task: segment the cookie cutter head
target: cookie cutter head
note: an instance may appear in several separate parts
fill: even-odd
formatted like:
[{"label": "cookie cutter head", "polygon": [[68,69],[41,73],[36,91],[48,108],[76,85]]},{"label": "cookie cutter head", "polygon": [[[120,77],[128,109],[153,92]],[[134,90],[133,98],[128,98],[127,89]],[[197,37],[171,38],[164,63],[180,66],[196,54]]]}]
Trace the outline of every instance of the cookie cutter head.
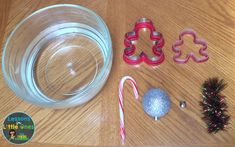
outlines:
[{"label": "cookie cutter head", "polygon": [[[142,63],[140,62],[144,62],[150,65],[158,65],[163,62],[165,58],[163,53],[162,48],[164,45],[164,39],[161,33],[156,31],[152,21],[146,18],[142,18],[137,21],[133,30],[134,31],[129,32],[125,34],[124,44],[126,48],[124,49],[123,58],[125,62],[132,65],[136,65]],[[134,55],[136,50],[137,49],[135,43],[134,45],[134,41],[138,40],[139,36],[139,31],[142,29],[149,29],[150,31],[150,38],[154,43],[154,45],[152,47],[152,51],[154,55],[154,56],[150,58],[149,56],[142,51],[139,55]]]},{"label": "cookie cutter head", "polygon": [[[172,45],[172,49],[175,54],[173,58],[173,59],[175,62],[183,64],[183,63],[187,63],[191,57],[196,63],[199,63],[207,61],[209,58],[209,57],[206,51],[207,47],[207,44],[205,40],[203,39],[199,39],[196,32],[192,29],[184,29],[179,35],[179,40],[178,40]],[[202,46],[199,50],[199,55],[201,55],[201,57],[196,57],[193,52],[188,53],[184,59],[181,58],[182,52],[178,47],[184,44],[183,36],[186,36],[184,35],[189,35],[193,37],[193,42]]]}]

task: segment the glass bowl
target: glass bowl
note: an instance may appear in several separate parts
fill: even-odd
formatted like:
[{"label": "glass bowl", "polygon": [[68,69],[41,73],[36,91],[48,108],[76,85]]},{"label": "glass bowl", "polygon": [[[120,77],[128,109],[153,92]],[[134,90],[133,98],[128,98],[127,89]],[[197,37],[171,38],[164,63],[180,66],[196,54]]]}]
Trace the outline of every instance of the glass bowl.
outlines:
[{"label": "glass bowl", "polygon": [[21,21],[14,29],[8,38],[4,47],[2,62],[2,67],[5,80],[10,88],[14,91],[17,96],[30,103],[45,107],[60,108],[70,107],[83,104],[91,99],[101,90],[107,79],[111,69],[113,55],[110,34],[108,29],[102,18],[92,11],[82,6],[67,4],[60,4],[43,8],[33,13]]}]

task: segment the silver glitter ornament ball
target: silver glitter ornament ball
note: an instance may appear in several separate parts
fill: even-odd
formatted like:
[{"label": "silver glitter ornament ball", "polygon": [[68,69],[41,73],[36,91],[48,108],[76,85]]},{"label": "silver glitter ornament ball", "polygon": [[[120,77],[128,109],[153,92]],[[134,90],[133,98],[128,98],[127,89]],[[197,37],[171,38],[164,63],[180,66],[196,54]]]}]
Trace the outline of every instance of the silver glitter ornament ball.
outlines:
[{"label": "silver glitter ornament ball", "polygon": [[171,104],[170,99],[167,93],[163,90],[159,88],[155,88],[148,90],[144,95],[142,101],[142,105],[145,112],[152,117],[154,117],[156,121],[157,120],[161,117],[168,113]]}]

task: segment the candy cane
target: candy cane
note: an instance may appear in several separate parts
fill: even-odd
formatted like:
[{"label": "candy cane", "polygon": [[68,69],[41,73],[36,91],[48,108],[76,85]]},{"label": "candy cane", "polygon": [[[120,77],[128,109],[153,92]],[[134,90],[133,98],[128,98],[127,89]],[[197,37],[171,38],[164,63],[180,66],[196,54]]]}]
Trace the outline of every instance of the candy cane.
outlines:
[{"label": "candy cane", "polygon": [[126,80],[130,80],[133,88],[134,94],[136,99],[138,99],[138,91],[135,80],[132,77],[128,76],[124,76],[121,80],[119,84],[119,105],[120,121],[120,134],[122,142],[124,145],[125,138],[125,134],[124,119],[124,109],[123,105],[124,107],[123,100],[123,91],[124,83]]}]

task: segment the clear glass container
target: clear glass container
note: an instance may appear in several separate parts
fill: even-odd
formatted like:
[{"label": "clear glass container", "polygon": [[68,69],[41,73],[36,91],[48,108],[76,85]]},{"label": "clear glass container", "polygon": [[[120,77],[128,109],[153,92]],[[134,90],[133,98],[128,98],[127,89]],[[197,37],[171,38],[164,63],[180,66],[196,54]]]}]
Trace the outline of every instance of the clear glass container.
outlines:
[{"label": "clear glass container", "polygon": [[5,80],[10,88],[16,93],[16,95],[33,104],[39,105],[44,107],[61,108],[71,107],[76,105],[80,105],[90,100],[101,90],[107,79],[111,69],[113,56],[111,38],[107,27],[103,20],[94,12],[81,6],[66,4],[59,4],[40,9],[24,19],[17,25],[8,38],[4,47],[2,62],[3,73]]}]

